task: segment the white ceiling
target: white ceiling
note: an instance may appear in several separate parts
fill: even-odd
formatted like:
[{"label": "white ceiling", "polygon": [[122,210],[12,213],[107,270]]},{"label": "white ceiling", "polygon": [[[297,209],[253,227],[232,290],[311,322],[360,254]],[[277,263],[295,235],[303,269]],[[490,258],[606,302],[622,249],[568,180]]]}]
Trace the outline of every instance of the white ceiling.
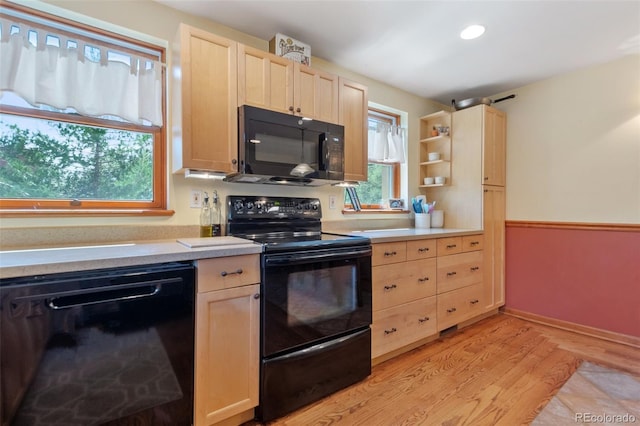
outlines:
[{"label": "white ceiling", "polygon": [[[640,0],[504,1],[442,1],[302,0],[294,1],[272,0],[255,1],[241,0],[156,0],[163,4],[195,15],[199,15],[267,41],[279,32],[310,45],[312,54],[353,71],[426,98],[449,104],[452,98],[459,100],[474,97],[483,97],[511,90],[548,77],[616,59],[631,53],[640,53]],[[479,39],[468,41],[460,39],[459,32],[468,24],[483,24],[487,31]]]}]

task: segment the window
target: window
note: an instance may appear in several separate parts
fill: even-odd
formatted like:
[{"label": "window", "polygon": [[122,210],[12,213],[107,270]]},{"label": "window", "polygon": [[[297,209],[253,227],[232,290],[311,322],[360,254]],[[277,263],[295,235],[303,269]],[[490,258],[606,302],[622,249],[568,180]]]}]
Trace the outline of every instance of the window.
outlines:
[{"label": "window", "polygon": [[[373,209],[377,210],[387,208],[389,198],[401,198],[401,164],[405,158],[394,158],[390,160],[383,155],[375,154],[374,140],[376,132],[398,131],[403,132],[400,121],[400,115],[376,109],[370,108],[368,116],[369,134],[369,149],[368,180],[360,183],[356,190],[362,210]],[[347,193],[345,193],[345,204],[346,208],[352,208],[351,201]],[[404,157],[404,146],[402,148],[401,153]],[[401,145],[405,145],[403,136]]]},{"label": "window", "polygon": [[0,77],[0,206],[4,214],[53,212],[57,213],[166,214],[166,175],[164,109],[165,89],[163,64],[165,53],[163,48],[14,5],[0,8],[1,47],[3,52]]}]

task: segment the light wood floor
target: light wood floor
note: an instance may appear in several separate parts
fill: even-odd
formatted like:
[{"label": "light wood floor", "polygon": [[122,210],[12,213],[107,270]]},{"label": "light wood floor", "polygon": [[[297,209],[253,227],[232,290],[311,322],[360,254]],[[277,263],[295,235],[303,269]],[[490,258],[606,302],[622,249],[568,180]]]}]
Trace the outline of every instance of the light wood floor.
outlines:
[{"label": "light wood floor", "polygon": [[405,354],[373,367],[372,374],[366,380],[269,424],[272,425],[457,425],[512,425],[529,424],[584,360],[625,371],[640,378],[640,349],[613,343],[541,325],[503,314],[498,314]]}]

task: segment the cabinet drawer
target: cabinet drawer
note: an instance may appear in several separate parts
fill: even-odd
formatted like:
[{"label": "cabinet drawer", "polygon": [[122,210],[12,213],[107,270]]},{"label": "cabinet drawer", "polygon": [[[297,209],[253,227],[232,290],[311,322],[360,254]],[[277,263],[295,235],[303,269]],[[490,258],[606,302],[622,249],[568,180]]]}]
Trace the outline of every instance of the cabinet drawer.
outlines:
[{"label": "cabinet drawer", "polygon": [[482,288],[481,284],[476,284],[437,296],[437,322],[438,330],[443,330],[464,321],[482,313],[481,309],[483,305],[482,298]]},{"label": "cabinet drawer", "polygon": [[260,255],[254,254],[198,260],[196,265],[197,269],[197,285],[198,293],[260,283]]},{"label": "cabinet drawer", "polygon": [[481,282],[483,277],[484,270],[483,259],[483,251],[474,251],[443,257],[438,257],[437,262],[437,290],[438,294]]},{"label": "cabinet drawer", "polygon": [[437,256],[443,256],[460,253],[462,252],[462,237],[449,237],[447,238],[441,238],[437,239]]},{"label": "cabinet drawer", "polygon": [[380,243],[372,245],[372,266],[401,262],[406,261],[406,242],[402,241],[403,242]]},{"label": "cabinet drawer", "polygon": [[427,239],[423,240],[412,240],[406,242],[406,254],[407,260],[415,260],[420,259],[431,258],[436,256],[436,239]]},{"label": "cabinet drawer", "polygon": [[436,289],[436,258],[372,267],[372,286],[373,310],[385,309],[393,306],[429,296],[435,295]]},{"label": "cabinet drawer", "polygon": [[481,233],[477,235],[463,236],[462,239],[462,251],[465,252],[481,250],[484,248],[484,237]]},{"label": "cabinet drawer", "polygon": [[389,352],[430,336],[436,333],[436,297],[433,296],[372,313],[373,314],[372,333],[372,359]]}]

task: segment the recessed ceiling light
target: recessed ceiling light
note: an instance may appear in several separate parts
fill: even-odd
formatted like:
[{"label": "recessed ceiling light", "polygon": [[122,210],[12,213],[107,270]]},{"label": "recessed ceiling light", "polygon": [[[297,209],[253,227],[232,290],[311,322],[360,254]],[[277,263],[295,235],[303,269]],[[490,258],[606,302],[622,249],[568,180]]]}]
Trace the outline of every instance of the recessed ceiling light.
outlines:
[{"label": "recessed ceiling light", "polygon": [[481,36],[485,31],[485,27],[481,25],[470,25],[461,32],[460,37],[463,39],[467,40],[474,39]]}]

